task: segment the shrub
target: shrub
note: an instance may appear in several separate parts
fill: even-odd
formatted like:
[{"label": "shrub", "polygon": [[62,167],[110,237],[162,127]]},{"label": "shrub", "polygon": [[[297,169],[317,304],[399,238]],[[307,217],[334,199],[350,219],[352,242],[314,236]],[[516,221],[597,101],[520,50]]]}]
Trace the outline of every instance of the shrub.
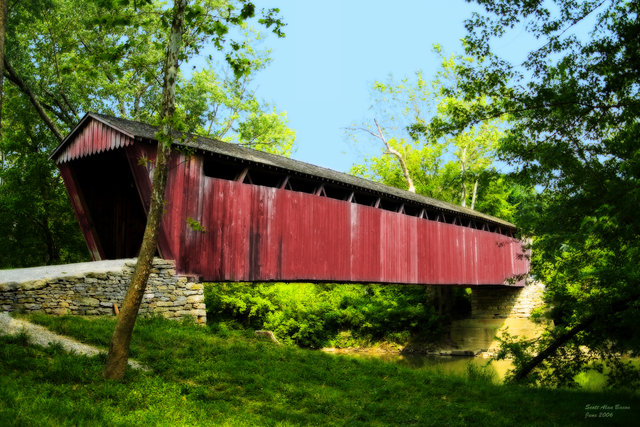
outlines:
[{"label": "shrub", "polygon": [[261,284],[229,283],[216,284],[205,285],[205,297],[208,313],[208,321],[214,329],[224,331],[234,323],[243,328],[266,329],[273,331],[279,339],[286,343],[295,344],[305,347],[317,348],[328,345],[361,345],[379,341],[389,341],[403,345],[414,334],[434,338],[440,333],[440,321],[431,304],[427,288],[422,286],[311,284],[289,283]]}]

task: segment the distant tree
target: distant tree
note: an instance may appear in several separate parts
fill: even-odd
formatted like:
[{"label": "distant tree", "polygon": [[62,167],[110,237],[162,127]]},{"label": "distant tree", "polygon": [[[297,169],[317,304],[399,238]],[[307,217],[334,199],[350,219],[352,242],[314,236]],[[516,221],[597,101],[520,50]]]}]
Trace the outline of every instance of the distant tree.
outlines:
[{"label": "distant tree", "polygon": [[[467,53],[484,60],[460,69],[461,79],[456,86],[467,100],[489,93],[491,102],[476,109],[462,109],[431,127],[430,131],[457,132],[488,118],[509,116],[511,123],[501,144],[501,157],[517,170],[514,175],[524,185],[538,187],[538,194],[522,211],[518,223],[526,235],[533,236],[534,274],[547,285],[546,297],[556,326],[535,342],[506,342],[503,355],[510,354],[517,361],[513,379],[568,386],[576,385],[574,375],[587,369],[607,369],[610,385],[638,386],[640,372],[621,357],[640,351],[640,333],[637,327],[640,310],[640,221],[637,210],[640,205],[640,40],[640,3],[627,0],[605,0],[532,2],[515,0],[477,0],[487,11],[485,15],[475,14],[468,22]],[[513,65],[491,54],[491,42],[509,32],[524,30],[536,37],[540,46],[529,53],[524,63]]]},{"label": "distant tree", "polygon": [[[356,139],[363,133],[371,135],[384,143],[383,156],[375,156],[365,159],[365,163],[352,167],[352,173],[421,194],[476,209],[511,220],[515,208],[509,201],[510,192],[503,176],[495,170],[495,160],[497,145],[503,131],[501,123],[496,120],[486,120],[459,134],[443,136],[430,132],[430,123],[444,120],[461,108],[474,108],[487,102],[482,94],[473,99],[463,100],[455,93],[450,91],[450,82],[458,79],[458,63],[470,62],[470,57],[443,57],[437,45],[435,49],[442,59],[442,67],[433,82],[427,82],[421,72],[417,72],[414,79],[405,78],[398,82],[391,79],[385,82],[376,82],[373,88],[374,99],[372,107],[375,127],[350,127],[351,136]],[[502,198],[500,203],[495,203],[498,195]]]}]

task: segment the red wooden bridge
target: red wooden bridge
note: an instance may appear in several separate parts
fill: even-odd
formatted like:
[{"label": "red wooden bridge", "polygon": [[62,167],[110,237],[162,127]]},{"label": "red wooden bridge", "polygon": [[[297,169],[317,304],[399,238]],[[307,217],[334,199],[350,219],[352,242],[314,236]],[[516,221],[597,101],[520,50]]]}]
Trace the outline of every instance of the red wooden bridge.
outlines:
[{"label": "red wooden bridge", "polygon": [[[294,160],[206,138],[192,136],[176,139],[170,164],[165,213],[160,234],[158,252],[164,259],[174,259],[179,272],[195,275],[207,281],[314,281],[448,285],[522,285],[521,277],[529,271],[529,262],[523,251],[521,242],[514,238],[515,226],[503,220],[454,205]],[[51,155],[59,168],[93,260],[135,257],[140,246],[150,198],[151,179],[157,144],[155,139],[156,127],[145,124],[89,112]]]}]

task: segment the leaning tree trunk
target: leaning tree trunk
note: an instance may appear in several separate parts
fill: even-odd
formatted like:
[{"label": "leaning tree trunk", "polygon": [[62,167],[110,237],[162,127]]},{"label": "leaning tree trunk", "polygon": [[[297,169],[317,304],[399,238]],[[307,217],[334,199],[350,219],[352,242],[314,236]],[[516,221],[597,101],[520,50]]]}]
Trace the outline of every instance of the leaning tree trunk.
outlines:
[{"label": "leaning tree trunk", "polygon": [[156,249],[158,233],[164,206],[164,196],[168,171],[167,163],[171,148],[172,136],[172,126],[175,109],[175,101],[176,81],[178,69],[178,59],[181,48],[184,28],[185,11],[187,0],[175,0],[174,4],[172,25],[165,59],[163,91],[161,113],[161,130],[158,145],[158,151],[153,176],[151,201],[143,240],[134,273],[117,320],[116,327],[110,345],[106,364],[103,373],[104,377],[110,379],[123,379],[127,364],[130,342],[135,322],[147,283]]}]

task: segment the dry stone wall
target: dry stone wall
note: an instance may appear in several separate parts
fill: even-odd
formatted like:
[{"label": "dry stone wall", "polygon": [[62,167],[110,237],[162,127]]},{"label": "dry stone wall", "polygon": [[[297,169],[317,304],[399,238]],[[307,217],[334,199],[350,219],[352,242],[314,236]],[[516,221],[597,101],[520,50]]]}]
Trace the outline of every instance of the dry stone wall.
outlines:
[{"label": "dry stone wall", "polygon": [[[0,310],[5,311],[40,312],[52,314],[101,315],[113,314],[113,305],[120,307],[128,288],[135,264],[135,259],[129,259],[104,271],[93,271],[70,274],[59,269],[47,273],[46,277],[33,278],[34,274],[25,274],[25,280],[19,279],[19,274],[10,281],[0,279]],[[174,261],[155,258],[154,263],[141,307],[140,313],[158,313],[168,318],[175,319],[191,316],[199,323],[206,324],[206,307],[204,301],[203,285],[188,277],[176,275]],[[74,272],[73,264],[64,269]],[[84,263],[90,268],[92,263]]]},{"label": "dry stone wall", "polygon": [[495,355],[501,343],[495,338],[506,332],[510,334],[532,339],[540,336],[544,329],[546,323],[534,323],[530,318],[533,311],[544,304],[543,297],[544,285],[538,282],[528,281],[525,287],[505,287],[479,286],[472,289],[471,298],[472,311],[470,318],[453,321],[450,330],[451,341],[460,349],[473,353],[482,353],[488,356]]},{"label": "dry stone wall", "polygon": [[484,287],[477,287],[472,290],[471,299],[472,311],[471,318],[493,318],[497,319],[502,318],[529,318],[533,310],[543,305],[543,299],[544,285],[538,282],[529,281],[524,287],[494,287],[490,286]]}]

